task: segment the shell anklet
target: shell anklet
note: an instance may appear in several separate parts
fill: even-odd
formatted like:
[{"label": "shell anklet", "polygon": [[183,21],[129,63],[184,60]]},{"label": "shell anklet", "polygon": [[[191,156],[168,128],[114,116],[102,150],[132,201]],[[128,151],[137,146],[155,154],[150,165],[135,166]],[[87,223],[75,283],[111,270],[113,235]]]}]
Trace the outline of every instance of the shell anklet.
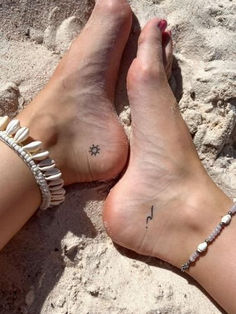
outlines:
[{"label": "shell anklet", "polygon": [[65,198],[65,189],[63,188],[64,184],[61,171],[55,167],[55,161],[49,158],[49,152],[41,149],[42,143],[39,141],[26,142],[29,137],[29,129],[25,127],[21,127],[19,120],[14,119],[10,121],[9,117],[5,116],[0,118],[0,140],[7,145],[18,154],[18,155],[25,163],[31,171],[41,192],[42,199],[40,209],[45,210],[50,207],[56,206],[64,202]]},{"label": "shell anklet", "polygon": [[205,241],[198,246],[196,251],[191,255],[189,259],[186,263],[182,265],[181,270],[183,272],[187,271],[191,266],[193,264],[196,262],[202,253],[206,252],[208,245],[215,241],[225,227],[229,225],[233,217],[236,213],[236,204],[235,202],[233,206],[226,215],[222,218],[220,223],[219,223],[215,229]]}]

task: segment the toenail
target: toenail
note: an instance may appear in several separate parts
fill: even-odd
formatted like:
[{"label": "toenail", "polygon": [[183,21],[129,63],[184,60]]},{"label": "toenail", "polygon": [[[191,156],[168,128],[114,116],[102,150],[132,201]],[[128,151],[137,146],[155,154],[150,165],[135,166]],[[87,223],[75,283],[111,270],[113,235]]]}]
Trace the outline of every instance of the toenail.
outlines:
[{"label": "toenail", "polygon": [[167,26],[167,21],[165,20],[161,20],[158,24],[159,29],[163,32],[163,30],[164,32]]}]

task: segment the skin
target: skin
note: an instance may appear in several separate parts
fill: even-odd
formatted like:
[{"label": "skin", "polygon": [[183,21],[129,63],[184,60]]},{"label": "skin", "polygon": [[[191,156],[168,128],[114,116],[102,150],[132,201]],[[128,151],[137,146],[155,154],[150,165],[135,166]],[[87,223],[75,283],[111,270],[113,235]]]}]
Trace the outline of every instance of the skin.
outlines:
[{"label": "skin", "polygon": [[[111,179],[117,176],[125,166],[128,154],[128,141],[114,108],[114,99],[116,83],[122,55],[129,36],[132,22],[131,9],[125,1],[99,0],[88,22],[79,37],[75,39],[70,49],[61,61],[48,84],[26,109],[19,116],[22,125],[30,127],[32,137],[39,139],[43,142],[46,149],[50,149],[51,156],[56,158],[57,164],[62,171],[66,185],[79,182],[102,181]],[[89,151],[92,145],[99,145],[101,152],[94,158]]]},{"label": "skin", "polygon": [[[201,164],[186,126],[181,116],[167,79],[171,72],[172,54],[172,43],[169,32],[165,32],[166,25],[160,29],[160,19],[153,19],[145,27],[140,37],[138,53],[129,71],[127,86],[132,114],[132,131],[129,162],[125,174],[109,195],[104,208],[104,222],[107,232],[115,242],[141,254],[158,257],[178,267],[185,262],[199,243],[204,240],[232,205],[232,201],[212,182]],[[128,153],[128,142],[119,123],[112,104],[120,61],[130,31],[132,19],[130,7],[125,0],[98,0],[91,18],[82,33],[62,60],[47,86],[19,116],[22,125],[30,127],[32,137],[42,141],[61,170],[66,184],[110,179],[117,175],[126,165]],[[0,142],[1,161],[0,166],[0,250],[35,212],[40,204],[40,194],[32,175],[19,157],[4,144]],[[236,231],[236,219],[231,224],[210,248],[208,253],[188,272],[230,313],[236,313],[233,295],[236,279],[234,268],[236,254],[233,248]],[[88,152],[92,144],[99,145],[101,152],[95,157]]]},{"label": "skin", "polygon": [[[23,126],[30,127],[30,136],[34,139],[42,141],[43,148],[50,151],[50,157],[56,161],[57,166],[61,171],[66,185],[78,182],[104,181],[116,177],[123,169],[128,159],[128,140],[116,114],[113,103],[117,78],[121,59],[131,29],[132,19],[132,13],[127,1],[107,0],[98,0],[88,22],[79,37],[72,43],[71,47],[61,61],[47,85],[31,103],[17,117]],[[0,250],[16,234],[36,211],[40,205],[41,199],[40,193],[32,175],[20,158],[0,141],[0,152],[2,161],[0,167],[1,176],[0,181]],[[99,145],[100,153],[95,156],[90,153],[91,145]]]},{"label": "skin", "polygon": [[[128,166],[124,175],[118,183],[111,191],[105,203],[103,216],[104,224],[108,234],[116,243],[140,254],[160,258],[179,268],[187,261],[198,245],[207,238],[231,207],[233,203],[212,181],[201,164],[188,129],[179,111],[176,100],[169,86],[166,72],[172,59],[172,46],[170,41],[164,49],[162,44],[163,34],[158,27],[160,20],[155,18],[147,24],[140,35],[137,56],[130,68],[127,80],[127,87],[130,103],[132,119],[132,131],[130,143],[130,156]],[[236,313],[236,303],[234,299],[234,288],[236,284],[236,274],[235,269],[236,253],[234,249],[234,241],[236,234],[236,219],[234,218],[229,226],[224,229],[222,234],[209,248],[207,254],[203,257],[189,270],[189,274],[200,283],[223,308],[229,313]]]}]

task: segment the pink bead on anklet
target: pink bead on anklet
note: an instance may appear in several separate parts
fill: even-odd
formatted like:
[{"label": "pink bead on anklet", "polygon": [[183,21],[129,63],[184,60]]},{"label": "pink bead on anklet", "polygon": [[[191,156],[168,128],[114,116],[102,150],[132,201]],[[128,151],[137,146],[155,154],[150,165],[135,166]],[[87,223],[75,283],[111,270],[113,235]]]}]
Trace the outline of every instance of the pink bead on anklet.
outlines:
[{"label": "pink bead on anklet", "polygon": [[212,243],[220,234],[225,227],[230,224],[231,221],[233,216],[236,214],[236,202],[231,209],[229,211],[222,219],[215,229],[205,241],[198,246],[196,251],[192,254],[187,262],[181,266],[181,271],[184,272],[188,270],[191,266],[191,265],[195,263],[202,253],[206,251],[208,247],[208,245]]},{"label": "pink bead on anklet", "polygon": [[42,142],[38,141],[26,142],[29,137],[29,129],[25,127],[21,127],[19,120],[15,119],[11,121],[7,116],[3,117],[0,117],[0,140],[10,147],[11,149],[15,151],[20,158],[21,158],[31,171],[33,175],[40,190],[42,198],[40,209],[44,210],[50,207],[58,205],[64,202],[65,198],[64,182],[62,178],[62,174],[60,170],[55,167],[55,161],[49,158],[49,152],[41,149]]}]

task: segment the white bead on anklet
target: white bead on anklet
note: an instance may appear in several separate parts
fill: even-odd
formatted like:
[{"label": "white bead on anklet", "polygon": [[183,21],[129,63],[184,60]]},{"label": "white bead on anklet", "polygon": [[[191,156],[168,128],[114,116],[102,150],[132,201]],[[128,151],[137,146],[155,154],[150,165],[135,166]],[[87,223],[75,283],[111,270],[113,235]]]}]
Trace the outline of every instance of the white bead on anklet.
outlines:
[{"label": "white bead on anklet", "polygon": [[194,262],[195,263],[202,253],[206,252],[209,244],[211,244],[220,234],[225,227],[230,224],[231,221],[233,216],[236,214],[236,204],[235,202],[232,208],[231,208],[227,214],[228,215],[223,216],[220,223],[219,223],[215,229],[210,235],[203,243],[199,244],[196,251],[191,255],[189,259],[186,263],[182,265],[181,270],[183,272],[187,271],[191,266]]},{"label": "white bead on anklet", "polygon": [[9,117],[5,116],[6,117],[0,117],[0,140],[14,150],[30,169],[40,189],[42,198],[40,209],[45,210],[50,207],[59,205],[64,202],[65,198],[64,182],[62,178],[62,174],[60,170],[54,167],[56,166],[55,161],[49,158],[49,152],[41,150],[42,143],[39,141],[34,141],[30,143],[24,144],[24,143],[29,137],[29,129],[25,127],[21,127],[19,120],[15,119],[10,121]]}]

